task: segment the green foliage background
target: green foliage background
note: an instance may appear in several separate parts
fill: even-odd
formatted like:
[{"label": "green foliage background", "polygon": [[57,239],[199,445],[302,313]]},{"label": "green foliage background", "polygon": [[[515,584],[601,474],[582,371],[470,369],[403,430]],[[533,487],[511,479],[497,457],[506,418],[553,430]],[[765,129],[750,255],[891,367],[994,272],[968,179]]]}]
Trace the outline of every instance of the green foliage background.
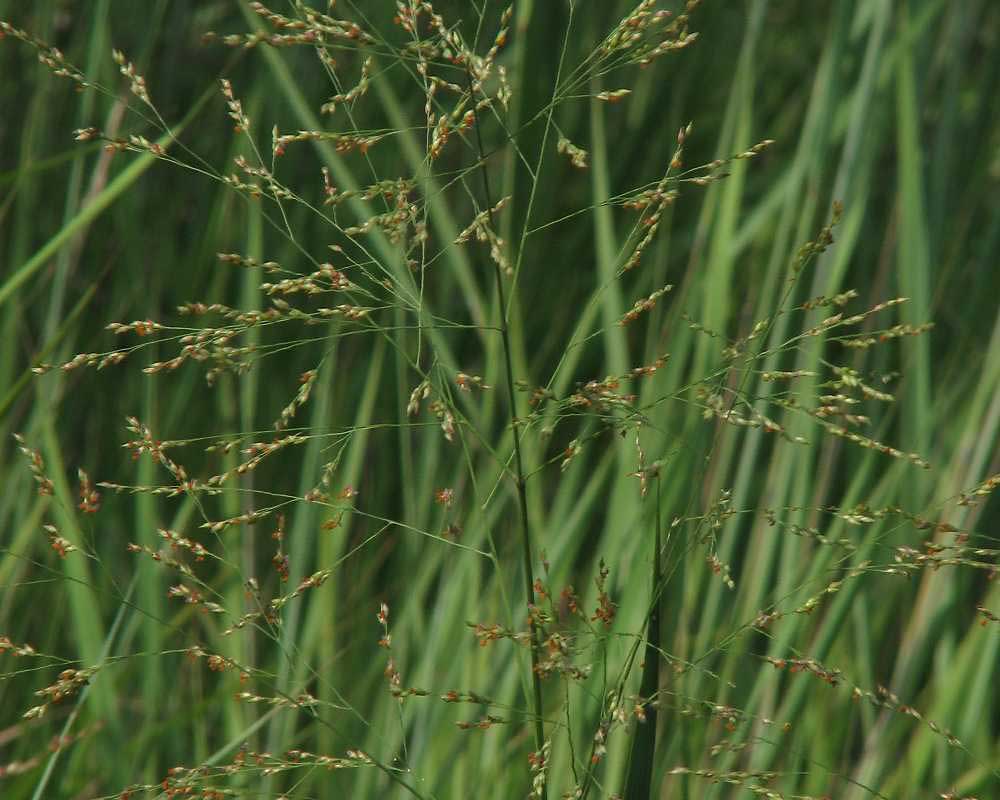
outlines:
[{"label": "green foliage background", "polygon": [[[863,560],[890,567],[896,547],[942,536],[892,514],[859,526],[819,507],[893,506],[974,532],[972,545],[996,549],[996,500],[958,507],[954,499],[1000,471],[1000,272],[1000,6],[990,0],[708,0],[692,17],[700,41],[642,71],[622,71],[588,93],[630,86],[634,94],[614,106],[581,97],[556,109],[558,127],[590,153],[590,169],[574,172],[550,138],[534,180],[495,125],[484,127],[495,194],[515,197],[499,218],[500,234],[515,247],[537,181],[529,228],[585,211],[526,238],[510,313],[515,378],[537,387],[556,373],[557,394],[670,354],[666,368],[632,387],[650,407],[649,459],[667,459],[656,493],[663,520],[706,513],[724,488],[740,512],[717,531],[716,550],[736,580],[730,591],[679,529],[667,550],[661,642],[665,652],[652,797],[748,798],[760,775],[733,785],[669,773],[674,767],[778,773],[768,785],[786,797],[1000,797],[997,676],[1000,624],[979,625],[978,604],[1000,615],[1000,595],[987,570],[961,566],[849,578],[810,615],[787,615],[762,634],[749,625],[761,609],[793,610]],[[479,648],[467,621],[524,626],[515,493],[482,446],[446,443],[432,417],[407,418],[406,405],[418,378],[399,353],[415,351],[414,319],[390,309],[378,321],[392,336],[361,335],[348,322],[301,330],[312,342],[264,356],[248,374],[208,387],[199,368],[147,377],[139,368],[175,352],[153,342],[116,367],[32,376],[30,366],[119,346],[106,323],[149,318],[180,326],[175,307],[190,300],[262,308],[261,274],[218,264],[216,252],[238,252],[308,272],[299,247],[323,260],[331,234],[304,209],[290,207],[291,241],[272,225],[267,210],[201,175],[71,138],[76,127],[158,135],[116,101],[51,76],[29,48],[7,37],[0,57],[0,632],[46,655],[26,658],[0,651],[0,766],[39,757],[36,767],[0,778],[2,797],[97,797],[161,779],[171,765],[228,764],[241,746],[278,755],[293,747],[330,755],[361,747],[396,768],[426,797],[525,797],[530,783],[526,658],[510,641]],[[109,53],[119,47],[145,77],[157,108],[191,150],[226,174],[246,143],[232,132],[216,79],[228,75],[264,143],[272,131],[323,128],[316,110],[332,91],[312,54],[304,49],[235,51],[199,37],[254,29],[259,19],[241,2],[0,2],[0,17],[60,47],[86,74],[130,99]],[[646,618],[656,501],[639,499],[635,445],[586,420],[540,418],[527,435],[529,517],[555,589],[572,582],[593,608],[599,559],[609,563],[616,635],[595,645],[595,675],[584,685],[546,684],[548,730],[568,721],[578,753],[553,743],[551,797],[569,788],[585,764],[603,697]],[[878,346],[857,367],[867,373],[897,373],[894,404],[874,411],[867,435],[929,460],[928,471],[830,436],[775,406],[765,411],[810,445],[703,421],[691,387],[719,369],[723,338],[742,336],[778,306],[794,254],[827,221],[833,200],[845,205],[835,244],[803,273],[791,301],[857,289],[851,314],[898,295],[910,299],[877,325],[936,323],[931,333]],[[202,519],[236,516],[262,491],[301,497],[340,450],[336,484],[358,487],[357,510],[333,533],[320,532],[325,510],[302,502],[287,508],[286,545],[294,584],[317,569],[335,568],[332,580],[287,610],[279,645],[252,630],[224,639],[216,620],[166,597],[177,576],[126,549],[128,541],[159,549],[158,527],[196,535]],[[195,476],[221,471],[239,457],[203,453],[205,445],[240,432],[266,431],[325,352],[314,394],[293,423],[327,434],[283,454],[201,510],[191,499],[106,494],[98,516],[75,513],[75,468],[123,485],[163,483],[163,471],[122,451],[125,416],[136,415],[162,439],[206,439],[172,453]],[[480,375],[496,389],[455,402],[503,455],[511,452],[495,294],[485,247],[446,248],[427,273],[427,304],[446,324],[435,335],[442,369]],[[566,63],[578,64],[629,6],[608,0],[517,2],[506,51],[518,148],[534,164],[545,136],[542,122],[522,126],[548,104],[564,38]],[[405,70],[386,60],[356,113],[361,127],[405,129],[372,149],[370,161],[301,143],[281,162],[281,180],[319,196],[321,163],[339,184],[412,174],[423,154],[422,92]],[[688,121],[687,165],[728,157],[766,138],[776,143],[709,187],[684,186],[641,268],[614,279],[617,258],[636,216],[606,201],[660,178]],[[229,609],[245,609],[243,580],[257,575],[265,597],[278,593],[271,520],[222,534],[202,576]],[[404,796],[378,769],[297,770],[292,777],[243,773],[230,783],[248,797]],[[477,213],[458,175],[476,160],[471,148],[455,143],[435,166],[438,191],[428,203],[433,241],[448,243]],[[264,696],[308,690],[321,701],[319,716],[235,702],[236,672],[214,673],[183,655],[193,643],[259,669],[250,689]],[[19,718],[62,668],[105,664],[82,696],[33,723]],[[398,704],[388,692],[375,612],[388,603],[394,656],[405,683],[435,693]],[[635,723],[614,733],[595,796],[622,791]],[[492,697],[509,723],[484,732],[454,727],[489,710],[435,699],[451,688]],[[807,345],[769,360],[767,369],[823,369],[821,357],[854,365],[855,353]],[[844,673],[842,686],[773,669],[763,658],[812,658]],[[40,497],[11,435],[20,431],[41,452],[57,493]],[[850,698],[850,686],[887,687],[926,720]],[[372,27],[392,31],[393,3],[344,2],[336,10],[370,15]],[[614,325],[636,300],[669,283],[676,287],[632,327]],[[40,527],[49,521],[93,555],[57,558]],[[593,438],[566,471],[545,463],[577,436]],[[820,321],[823,309],[779,321],[775,342]],[[791,533],[797,524],[855,544],[849,553]],[[754,368],[741,391],[761,403],[777,392]],[[446,18],[474,23],[479,2],[437,3]],[[62,731],[87,734],[54,757],[47,743]],[[450,520],[462,522],[461,546],[435,537]],[[433,503],[435,489],[455,488],[454,512]],[[729,732],[711,707],[743,709]],[[264,348],[280,339],[266,328],[253,334]],[[925,720],[950,730],[963,744],[954,747]],[[358,57],[342,53],[343,70],[356,76]],[[751,746],[710,755],[723,741]],[[686,317],[720,334],[714,338],[691,328]],[[772,528],[763,509],[784,509]],[[487,4],[493,32],[500,5]]]}]

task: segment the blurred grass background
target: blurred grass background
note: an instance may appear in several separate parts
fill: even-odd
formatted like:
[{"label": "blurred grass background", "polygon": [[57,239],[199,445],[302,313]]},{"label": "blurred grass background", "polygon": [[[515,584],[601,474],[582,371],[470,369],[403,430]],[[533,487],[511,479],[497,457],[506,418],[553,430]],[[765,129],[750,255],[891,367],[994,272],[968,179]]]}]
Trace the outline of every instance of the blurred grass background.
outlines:
[{"label": "blurred grass background", "polygon": [[[762,608],[794,609],[862,559],[888,565],[895,545],[917,546],[932,534],[890,516],[863,527],[810,509],[868,502],[976,531],[975,545],[995,549],[996,500],[959,508],[953,498],[1000,471],[1000,272],[1000,6],[988,0],[708,1],[693,17],[698,43],[628,78],[635,93],[614,107],[582,99],[556,111],[559,129],[590,152],[590,170],[572,172],[550,136],[529,218],[531,178],[508,146],[489,162],[496,193],[515,197],[500,219],[505,240],[583,208],[588,212],[526,238],[511,313],[515,378],[558,391],[670,355],[667,367],[635,387],[655,423],[645,449],[668,465],[656,486],[663,519],[706,511],[725,488],[739,513],[718,533],[717,554],[733,568],[734,591],[710,572],[702,550],[673,542],[662,606],[661,644],[684,674],[664,668],[652,797],[751,797],[748,788],[667,773],[674,767],[778,772],[771,786],[788,797],[1000,797],[997,676],[1000,625],[979,626],[978,603],[1000,614],[1000,595],[985,571],[956,568],[849,580],[812,615],[788,615],[763,635],[748,626]],[[525,668],[508,642],[480,649],[466,621],[522,625],[515,495],[484,450],[446,443],[436,424],[409,425],[405,407],[417,380],[400,353],[415,350],[414,322],[398,311],[393,339],[355,335],[347,322],[302,330],[315,341],[261,359],[247,375],[208,388],[199,369],[148,377],[138,367],[174,353],[154,343],[116,368],[32,376],[30,366],[115,347],[107,322],[149,318],[176,323],[176,305],[194,300],[260,308],[262,274],[219,266],[216,252],[236,252],[308,271],[295,245],[270,226],[263,210],[203,176],[71,139],[75,127],[155,136],[121,104],[52,77],[30,49],[8,39],[0,49],[0,633],[47,655],[31,659],[0,652],[0,765],[38,758],[36,767],[0,778],[2,797],[103,797],[136,782],[157,783],[171,765],[228,764],[240,747],[279,754],[292,747],[334,755],[356,746],[412,773],[407,779],[428,797],[523,797],[528,791]],[[291,585],[320,568],[336,568],[327,585],[287,608],[279,645],[249,631],[224,639],[216,622],[166,597],[175,575],[124,550],[130,540],[158,549],[157,528],[196,532],[201,512],[190,500],[107,494],[96,518],[74,513],[75,469],[125,484],[163,481],[148,458],[133,463],[122,449],[125,416],[136,415],[162,439],[211,439],[173,454],[198,476],[222,470],[237,457],[203,454],[210,440],[268,428],[325,352],[320,381],[295,422],[323,434],[268,464],[210,506],[216,519],[268,502],[247,489],[301,497],[339,450],[336,484],[358,487],[358,510],[405,522],[410,530],[355,512],[333,533],[320,532],[324,510],[301,502],[287,510]],[[846,209],[835,242],[795,287],[794,301],[856,288],[855,311],[897,295],[910,298],[890,323],[934,321],[932,333],[873,349],[859,369],[900,373],[893,406],[873,414],[871,436],[928,459],[931,471],[820,435],[797,415],[766,411],[812,444],[793,447],[753,429],[715,431],[682,390],[718,368],[721,342],[689,328],[683,314],[726,337],[742,335],[776,308],[794,252],[824,224],[835,199]],[[309,51],[261,49],[245,54],[200,41],[204,31],[240,32],[260,23],[242,2],[34,2],[0,2],[0,17],[60,47],[87,75],[127,96],[109,50],[125,50],[183,143],[223,173],[246,145],[232,134],[216,79],[229,76],[265,143],[272,129],[319,128],[317,109],[332,91]],[[592,607],[598,559],[607,560],[620,637],[600,645],[610,675],[621,665],[648,609],[653,502],[638,500],[634,443],[600,434],[565,472],[540,466],[579,432],[562,419],[549,445],[536,435],[526,436],[531,523],[551,565],[551,585],[574,584]],[[479,251],[448,248],[427,273],[431,313],[476,327],[441,327],[433,344],[446,367],[481,375],[497,389],[459,405],[470,421],[509,453],[497,311],[489,267]],[[538,158],[543,126],[519,127],[548,103],[565,32],[567,64],[579,63],[628,4],[518,2],[503,62],[512,80],[511,126],[529,163]],[[407,130],[372,149],[369,162],[302,144],[281,163],[286,184],[318,188],[323,163],[341,186],[413,173],[423,154],[422,93],[405,70],[386,58],[357,114],[362,127]],[[633,218],[605,201],[661,177],[682,126],[694,120],[685,160],[689,166],[738,152],[767,137],[777,143],[718,184],[684,189],[641,267],[605,288]],[[230,609],[245,608],[243,580],[256,574],[267,597],[276,591],[271,520],[221,535],[217,560],[199,573]],[[563,738],[553,748],[550,797],[569,788],[585,760],[602,702],[600,668],[586,685],[548,688],[547,711],[574,734],[577,764]],[[375,769],[239,777],[245,797],[381,797],[403,793]],[[408,686],[478,692],[496,700],[513,724],[482,732],[453,726],[487,712],[415,697],[400,706],[386,690],[376,610],[389,603],[394,656]],[[195,643],[262,670],[258,693],[309,691],[322,701],[323,724],[291,711],[233,702],[239,679],[188,663],[183,650]],[[874,692],[880,684],[961,740],[961,748],[913,717],[851,700],[849,689],[772,669],[766,657],[812,657]],[[458,146],[435,165],[439,189],[428,204],[433,237],[449,242],[475,212],[451,175],[473,159]],[[56,707],[38,723],[19,718],[61,668],[105,663],[78,706]],[[763,508],[793,508],[782,519],[855,541],[851,555],[768,525]],[[600,797],[623,789],[630,735],[618,732],[600,769]],[[39,497],[11,435],[17,431],[43,454],[56,497]],[[312,214],[289,208],[296,241],[321,260],[331,238]],[[94,555],[57,559],[39,527],[48,520]],[[829,352],[810,346],[772,360],[767,369],[820,369]],[[635,302],[668,283],[676,288],[633,327],[613,325]],[[365,13],[374,29],[392,30],[392,3],[343,3],[339,13]],[[412,531],[434,531],[460,521],[463,546],[496,553],[497,561]],[[753,372],[742,388],[762,408],[775,389]],[[705,709],[722,704],[746,711],[730,733]],[[436,3],[448,19],[473,18],[478,3]],[[777,321],[775,343],[824,315]],[[62,731],[87,734],[54,757],[47,744]],[[454,487],[458,509],[445,512],[432,498],[439,487]],[[710,756],[720,740],[752,745]],[[565,349],[572,336],[596,332],[583,346]],[[357,75],[357,57],[343,52],[344,71]]]}]

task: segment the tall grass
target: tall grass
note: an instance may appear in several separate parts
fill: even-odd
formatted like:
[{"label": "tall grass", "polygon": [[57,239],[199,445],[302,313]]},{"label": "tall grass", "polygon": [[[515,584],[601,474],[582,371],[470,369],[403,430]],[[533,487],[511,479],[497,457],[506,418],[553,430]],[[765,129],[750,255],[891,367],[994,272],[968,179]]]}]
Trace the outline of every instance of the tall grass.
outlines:
[{"label": "tall grass", "polygon": [[[987,1],[854,0],[814,3],[453,2],[419,3],[256,4],[224,2],[72,5],[42,0],[30,6],[1,2],[0,83],[0,531],[0,794],[4,797],[366,797],[989,798],[1000,792],[995,675],[1000,637],[996,534],[1000,403],[996,79],[1000,10]],[[632,31],[665,48],[647,67]]]}]

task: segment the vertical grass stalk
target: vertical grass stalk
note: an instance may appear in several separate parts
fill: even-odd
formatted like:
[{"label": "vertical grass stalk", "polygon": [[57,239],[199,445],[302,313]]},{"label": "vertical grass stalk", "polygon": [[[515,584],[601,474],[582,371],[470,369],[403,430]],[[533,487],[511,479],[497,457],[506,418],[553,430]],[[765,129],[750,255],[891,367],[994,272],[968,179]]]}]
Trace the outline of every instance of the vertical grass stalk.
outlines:
[{"label": "vertical grass stalk", "polygon": [[[493,261],[504,362],[505,377],[512,430],[516,487],[521,525],[525,599],[529,607],[534,603],[534,581],[532,563],[532,539],[527,500],[526,481],[520,442],[520,434],[516,406],[510,339],[502,272],[499,263]],[[541,753],[545,740],[541,679],[538,668],[539,633],[533,617],[529,617],[531,638],[530,657],[531,663],[535,745],[536,752]],[[476,146],[483,186],[485,204],[492,229],[493,225],[493,203],[488,174],[486,168],[480,121],[477,106],[472,102],[475,118]],[[472,76],[468,71],[466,75],[471,99],[473,94]],[[541,789],[541,799],[545,800],[546,792],[544,784]]]},{"label": "vertical grass stalk", "polygon": [[640,691],[640,701],[648,703],[645,724],[636,727],[630,751],[625,796],[631,800],[647,800],[652,794],[652,769],[656,743],[657,723],[656,696],[659,689],[660,633],[660,607],[663,594],[661,560],[662,556],[661,501],[660,475],[656,475],[656,512],[654,545],[652,561],[651,606],[647,630],[647,640]]}]

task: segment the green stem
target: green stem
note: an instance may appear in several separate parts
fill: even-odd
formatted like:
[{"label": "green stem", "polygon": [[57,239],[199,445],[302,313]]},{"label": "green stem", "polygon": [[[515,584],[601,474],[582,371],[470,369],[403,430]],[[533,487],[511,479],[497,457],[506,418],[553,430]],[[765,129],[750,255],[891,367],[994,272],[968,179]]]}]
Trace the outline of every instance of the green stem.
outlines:
[{"label": "green stem", "polygon": [[[652,568],[652,587],[653,599],[647,627],[647,641],[640,692],[641,701],[648,701],[655,698],[659,690],[660,636],[660,608],[662,595],[659,591],[662,579],[661,558],[662,538],[660,500],[660,477],[656,477],[656,510],[655,533]],[[636,800],[647,800],[652,795],[653,759],[655,753],[657,720],[657,709],[654,701],[647,709],[645,725],[637,726],[631,747],[625,797]]]},{"label": "green stem", "polygon": [[[523,564],[526,602],[530,608],[534,600],[534,583],[532,563],[532,540],[527,499],[525,473],[520,440],[519,421],[517,417],[510,339],[502,272],[499,264],[494,261],[494,272],[500,319],[500,328],[513,439],[515,478],[521,522]],[[533,618],[529,616],[531,639],[531,669],[532,675],[535,748],[540,753],[545,741],[541,679],[538,669],[539,631]],[[475,117],[476,140],[486,206],[491,227],[493,227],[493,205],[488,174],[486,168],[479,115],[474,101],[471,74],[466,74]],[[545,800],[547,793],[544,784],[541,789],[541,800]]]}]

